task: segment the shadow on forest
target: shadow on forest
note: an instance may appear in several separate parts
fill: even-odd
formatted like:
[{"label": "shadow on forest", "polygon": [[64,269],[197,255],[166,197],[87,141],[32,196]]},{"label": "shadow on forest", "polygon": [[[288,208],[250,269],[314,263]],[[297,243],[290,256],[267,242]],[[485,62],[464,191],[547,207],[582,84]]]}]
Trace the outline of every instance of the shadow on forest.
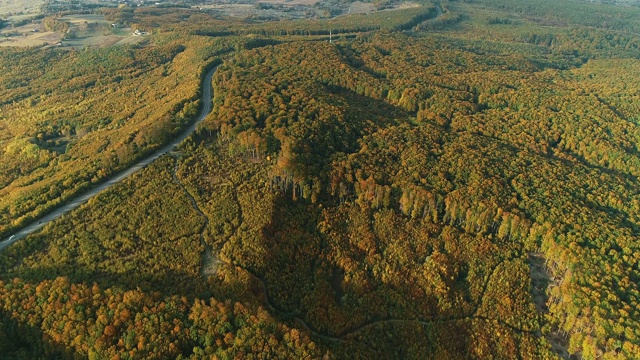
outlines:
[{"label": "shadow on forest", "polygon": [[32,235],[4,250],[0,256],[0,280],[7,282],[17,277],[29,282],[36,284],[45,280],[53,280],[59,277],[66,277],[72,283],[98,284],[101,289],[115,287],[125,290],[141,290],[145,292],[158,292],[166,296],[177,295],[186,296],[190,299],[208,295],[204,280],[197,274],[193,274],[183,271],[169,268],[165,268],[158,272],[151,272],[139,267],[131,270],[117,271],[97,270],[74,261],[68,261],[55,266],[48,266],[21,268],[18,274],[10,270],[21,263],[21,259],[29,257],[37,253],[47,251],[46,236],[40,235]]},{"label": "shadow on forest", "polygon": [[[374,225],[371,214],[358,219],[343,206],[330,206],[323,210],[317,205],[302,201],[295,202],[282,197],[273,202],[271,223],[264,228],[258,245],[265,253],[262,266],[248,269],[264,282],[268,307],[275,316],[304,331],[309,331],[316,341],[332,343],[346,354],[358,354],[363,358],[430,358],[468,358],[471,351],[484,347],[490,353],[511,353],[514,349],[500,348],[522,336],[533,336],[532,332],[512,326],[507,322],[490,314],[478,313],[497,267],[489,267],[485,276],[475,276],[476,286],[480,286],[479,297],[464,299],[470,284],[464,264],[459,263],[461,269],[458,278],[447,284],[447,292],[438,296],[415,281],[416,277],[428,277],[427,273],[410,274],[422,268],[414,268],[411,259],[399,269],[374,267],[376,261],[385,264],[395,261],[392,253],[398,249],[390,245],[396,239],[384,238],[382,234],[396,234],[408,224],[398,216],[386,224],[397,231],[378,231],[381,223]],[[358,236],[366,237],[372,234],[377,237],[378,247],[376,254],[358,246]],[[346,236],[330,238],[326,231],[327,226]],[[435,266],[454,266],[458,260],[452,257],[449,263],[433,262]],[[327,212],[337,214],[325,225]],[[502,338],[494,336],[498,330],[504,334]],[[436,284],[442,279],[434,279],[431,285]],[[356,212],[367,212],[359,207]],[[449,241],[444,237],[436,241]],[[441,306],[448,301],[450,306]]]},{"label": "shadow on forest", "polygon": [[20,324],[11,318],[7,312],[0,310],[0,331],[3,331],[5,336],[0,340],[0,360],[12,360],[21,359],[28,360],[41,358],[45,348],[48,349],[48,359],[74,358],[78,358],[78,354],[67,348],[55,344],[48,340],[47,336],[39,329],[34,326]]},{"label": "shadow on forest", "polygon": [[140,290],[147,293],[158,292],[166,296],[179,295],[192,299],[196,297],[207,297],[205,283],[200,277],[194,276],[186,272],[172,269],[165,269],[157,273],[132,272],[120,273],[105,271],[92,271],[83,266],[42,267],[24,270],[20,272],[20,278],[36,284],[46,280],[54,280],[59,277],[67,277],[71,283],[97,284],[101,289],[118,288],[125,290]]},{"label": "shadow on forest", "polygon": [[[342,96],[347,102],[339,105],[347,105],[343,107],[348,118],[358,118],[367,121],[372,121],[379,127],[385,128],[391,125],[398,125],[397,119],[409,117],[410,113],[401,107],[389,103],[372,95],[363,95],[351,89],[339,85],[327,84],[324,88],[332,94]],[[366,90],[361,89],[363,93]]]},{"label": "shadow on forest", "polygon": [[[246,269],[263,282],[266,294],[267,306],[275,316],[301,329],[310,331],[317,339],[341,344],[345,350],[357,346],[359,352],[366,351],[371,357],[390,353],[388,349],[394,349],[397,359],[415,356],[415,350],[422,354],[431,353],[436,343],[450,343],[452,337],[458,340],[444,352],[452,358],[461,358],[466,356],[470,338],[468,322],[470,314],[466,314],[458,318],[438,311],[435,307],[417,309],[410,299],[415,298],[418,286],[406,280],[404,289],[375,275],[369,269],[365,279],[355,280],[356,275],[337,263],[335,245],[318,229],[323,211],[316,206],[304,201],[293,202],[280,196],[272,205],[272,222],[263,228],[261,243],[254,245],[266,251],[262,266]],[[366,261],[367,254],[354,249],[352,254],[343,254],[347,261]],[[422,339],[424,348],[407,350],[415,345],[415,339]],[[420,295],[427,299],[421,304],[438,301],[427,294]],[[444,354],[441,346],[439,354]]]}]

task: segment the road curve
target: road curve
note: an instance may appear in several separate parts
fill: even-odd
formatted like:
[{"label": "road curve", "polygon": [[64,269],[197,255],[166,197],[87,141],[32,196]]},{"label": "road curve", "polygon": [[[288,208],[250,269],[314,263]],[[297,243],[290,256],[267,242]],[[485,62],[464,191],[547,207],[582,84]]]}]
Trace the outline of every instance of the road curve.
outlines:
[{"label": "road curve", "polygon": [[202,109],[200,114],[194,123],[190,126],[179,136],[174,139],[168,144],[158,150],[149,156],[141,160],[122,172],[76,197],[69,200],[68,202],[30,224],[1,242],[0,243],[0,251],[4,250],[8,246],[43,227],[48,223],[75,209],[102,191],[116,184],[145,167],[155,160],[173,149],[195,131],[196,127],[210,112],[212,108],[212,93],[211,84],[213,75],[218,67],[216,66],[207,73],[203,82],[202,89]]}]

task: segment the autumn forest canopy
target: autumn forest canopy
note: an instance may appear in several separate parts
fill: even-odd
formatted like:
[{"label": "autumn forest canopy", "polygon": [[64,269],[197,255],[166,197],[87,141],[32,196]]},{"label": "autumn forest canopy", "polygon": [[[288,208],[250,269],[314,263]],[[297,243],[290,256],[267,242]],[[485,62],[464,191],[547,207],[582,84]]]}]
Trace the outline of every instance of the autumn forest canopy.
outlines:
[{"label": "autumn forest canopy", "polygon": [[[318,15],[303,1],[250,5],[282,14],[280,20],[227,16],[197,4],[83,9],[93,15],[149,33],[135,43],[77,48],[56,46],[0,48],[0,239],[5,239],[153,153],[185,130],[201,113],[204,76],[214,68],[212,110],[191,136],[171,152],[67,214],[0,251],[0,359],[228,359],[232,358],[335,359],[640,359],[640,7],[625,1],[478,0],[427,2],[426,1],[313,2]],[[40,18],[63,30],[69,11]]]}]

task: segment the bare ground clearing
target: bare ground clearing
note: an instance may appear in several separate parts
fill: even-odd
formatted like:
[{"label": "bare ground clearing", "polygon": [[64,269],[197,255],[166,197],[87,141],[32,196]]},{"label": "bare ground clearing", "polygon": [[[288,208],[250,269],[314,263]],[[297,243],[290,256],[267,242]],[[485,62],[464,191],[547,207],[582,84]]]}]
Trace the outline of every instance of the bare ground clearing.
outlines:
[{"label": "bare ground clearing", "polygon": [[[549,286],[552,282],[551,275],[545,265],[545,259],[541,253],[529,253],[529,260],[533,300],[537,311],[544,317],[549,311],[547,304],[548,298],[546,291]],[[546,338],[558,356],[563,359],[569,359],[570,355],[568,351],[568,340],[558,332],[554,331],[546,335]]]}]

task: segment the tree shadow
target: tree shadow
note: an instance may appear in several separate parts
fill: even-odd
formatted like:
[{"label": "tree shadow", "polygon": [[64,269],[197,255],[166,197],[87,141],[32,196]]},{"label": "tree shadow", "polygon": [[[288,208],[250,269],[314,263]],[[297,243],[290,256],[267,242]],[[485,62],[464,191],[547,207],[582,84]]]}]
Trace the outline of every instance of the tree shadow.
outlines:
[{"label": "tree shadow", "polygon": [[[101,289],[116,288],[126,290],[140,290],[147,293],[158,293],[164,296],[185,296],[189,299],[200,298],[208,298],[209,293],[204,279],[184,271],[173,269],[163,269],[154,273],[131,271],[120,273],[111,272],[102,270],[98,271],[81,266],[74,265],[70,266],[61,265],[59,266],[32,268],[23,270],[18,274],[20,278],[36,284],[46,280],[54,280],[60,277],[66,277],[71,283],[80,284],[91,284],[96,283]],[[3,275],[2,280],[7,281],[11,279]]]},{"label": "tree shadow", "polygon": [[34,326],[27,325],[19,323],[12,318],[8,312],[0,310],[0,334],[4,336],[0,340],[0,360],[10,360],[22,359],[27,360],[41,358],[46,347],[48,350],[48,359],[70,358],[74,358],[74,353],[68,349],[63,348],[50,343],[43,339],[47,338],[42,331]]},{"label": "tree shadow", "polygon": [[[304,201],[293,201],[281,196],[273,201],[271,222],[263,227],[258,242],[251,245],[261,256],[259,265],[243,264],[243,258],[233,259],[263,283],[266,305],[275,316],[315,335],[317,340],[339,345],[340,352],[357,353],[364,358],[379,356],[398,358],[409,358],[431,353],[449,356],[455,358],[465,354],[471,338],[468,323],[477,304],[473,301],[454,310],[462,312],[458,315],[439,306],[437,298],[428,292],[410,276],[394,280],[379,272],[371,258],[380,259],[381,253],[375,251],[385,251],[383,243],[389,239],[376,239],[376,231],[360,228],[354,232],[346,227],[365,225],[357,222],[368,217],[365,210],[363,219],[356,219],[339,204],[327,210]],[[468,286],[465,270],[461,268],[458,278],[449,282],[451,293],[442,297],[458,301],[469,297],[465,290]],[[458,339],[455,346],[445,346],[453,335]],[[352,239],[359,233],[369,244],[363,244],[360,239]],[[343,237],[333,237],[329,235],[332,231],[346,235]],[[430,345],[426,343],[416,348],[416,344],[427,340],[436,342]],[[379,247],[374,251],[366,246]],[[238,248],[239,252],[252,251]],[[398,275],[390,270],[389,275]]]}]

